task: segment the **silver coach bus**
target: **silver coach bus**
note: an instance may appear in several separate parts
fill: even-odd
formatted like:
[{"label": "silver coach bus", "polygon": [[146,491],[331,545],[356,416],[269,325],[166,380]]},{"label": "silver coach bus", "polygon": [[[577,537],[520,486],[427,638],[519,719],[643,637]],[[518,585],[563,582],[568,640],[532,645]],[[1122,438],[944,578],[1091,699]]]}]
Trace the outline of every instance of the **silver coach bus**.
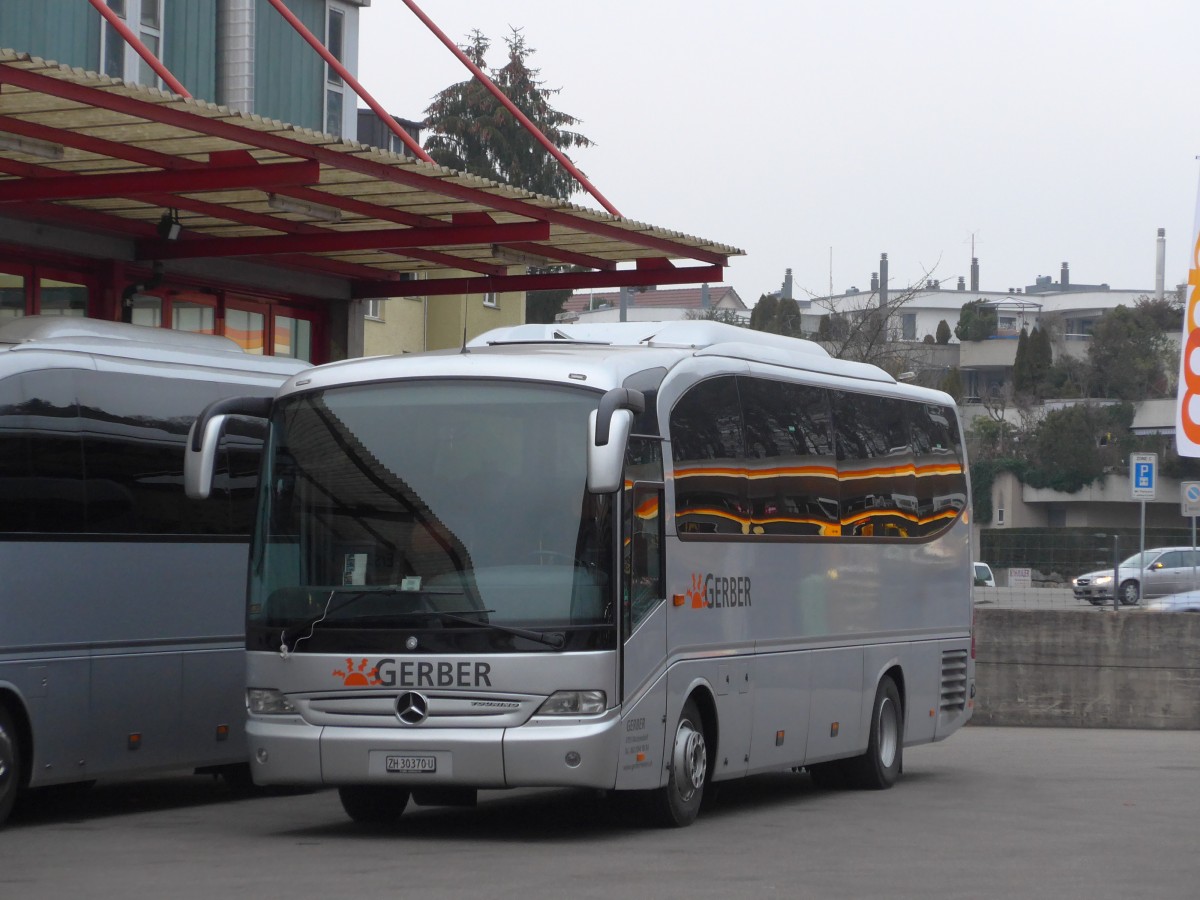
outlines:
[{"label": "silver coach bus", "polygon": [[521,326],[489,332],[458,351],[352,361],[314,368],[288,381],[272,403],[230,401],[205,410],[194,425],[185,480],[193,496],[205,496],[212,449],[227,414],[261,415],[270,421],[250,572],[247,617],[249,745],[253,778],[260,784],[336,785],[346,812],[358,822],[387,823],[409,803],[472,803],[478,788],[572,786],[641,792],[655,818],[671,826],[693,822],[709,783],[803,765],[822,783],[888,788],[900,774],[903,747],[943,739],[971,718],[974,690],[968,489],[959,423],[948,395],[899,383],[875,367],[831,359],[818,345],[705,321],[576,326]]},{"label": "silver coach bus", "polygon": [[199,407],[229,395],[272,395],[288,376],[308,367],[297,361],[250,356],[225,338],[86,319],[28,317],[0,326],[0,709],[0,824],[23,789],[175,768],[225,769],[245,764],[244,709],[244,585],[261,447],[261,422],[236,420],[218,449],[214,491],[206,501],[189,501],[181,489],[186,433]]}]

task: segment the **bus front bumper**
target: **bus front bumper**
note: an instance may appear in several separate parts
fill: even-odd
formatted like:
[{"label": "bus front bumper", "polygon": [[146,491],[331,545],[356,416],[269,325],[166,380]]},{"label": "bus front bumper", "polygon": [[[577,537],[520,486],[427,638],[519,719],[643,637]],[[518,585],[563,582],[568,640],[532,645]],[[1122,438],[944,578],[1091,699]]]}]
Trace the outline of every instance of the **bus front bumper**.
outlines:
[{"label": "bus front bumper", "polygon": [[612,709],[601,716],[560,719],[544,717],[510,728],[328,727],[309,724],[298,718],[251,718],[246,725],[253,776],[256,784],[333,785],[376,783],[413,788],[426,786],[492,788],[552,786],[614,788],[622,735],[619,714]]}]

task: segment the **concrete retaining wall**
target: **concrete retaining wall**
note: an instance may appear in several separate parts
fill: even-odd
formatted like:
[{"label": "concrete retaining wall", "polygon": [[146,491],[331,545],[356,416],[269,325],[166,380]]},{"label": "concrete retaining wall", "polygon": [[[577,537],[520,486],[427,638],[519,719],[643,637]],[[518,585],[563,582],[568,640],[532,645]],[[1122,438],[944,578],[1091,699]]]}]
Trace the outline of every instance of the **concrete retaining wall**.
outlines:
[{"label": "concrete retaining wall", "polygon": [[1200,615],[1192,613],[1107,612],[1091,610],[976,609],[976,669],[977,695],[973,724],[1010,726],[1066,726],[1159,729],[1200,729]]}]

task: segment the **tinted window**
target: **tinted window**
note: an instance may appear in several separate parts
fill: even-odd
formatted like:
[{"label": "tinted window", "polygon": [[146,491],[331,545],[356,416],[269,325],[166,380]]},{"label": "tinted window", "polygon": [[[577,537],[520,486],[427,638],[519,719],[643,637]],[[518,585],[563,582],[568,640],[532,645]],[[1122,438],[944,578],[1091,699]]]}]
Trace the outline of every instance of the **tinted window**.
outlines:
[{"label": "tinted window", "polygon": [[933,534],[954,521],[966,505],[966,488],[956,414],[954,408],[935,404],[915,403],[910,406],[910,421],[916,480],[916,493],[921,534]]},{"label": "tinted window", "polygon": [[842,535],[889,537],[910,537],[919,534],[915,478],[906,412],[911,404],[892,398],[838,391],[832,393],[841,501]]},{"label": "tinted window", "polygon": [[788,535],[917,538],[935,534],[956,521],[966,504],[966,482],[957,421],[953,407],[744,376],[710,379],[687,392],[672,411],[671,425],[678,534]]},{"label": "tinted window", "polygon": [[67,369],[22,373],[0,381],[0,527],[6,532],[35,532],[68,533],[81,531],[85,520],[86,498],[84,487],[78,411],[74,392],[75,372]]},{"label": "tinted window", "polygon": [[676,507],[675,511],[677,530],[682,533],[744,533],[749,527],[744,472],[744,440],[740,407],[735,379],[731,376],[711,379],[696,385],[679,400],[671,413],[670,426],[675,474]]},{"label": "tinted window", "polygon": [[752,517],[751,534],[800,534],[837,536],[839,523],[837,470],[834,458],[828,392],[821,388],[753,378],[738,378],[744,417],[747,464],[747,493]]},{"label": "tinted window", "polygon": [[212,398],[212,389],[205,383],[110,372],[81,380],[80,393],[88,494],[87,531],[101,533],[183,534],[225,534],[230,530],[227,496],[205,501],[188,500],[183,492],[182,477],[185,438],[193,418]]}]

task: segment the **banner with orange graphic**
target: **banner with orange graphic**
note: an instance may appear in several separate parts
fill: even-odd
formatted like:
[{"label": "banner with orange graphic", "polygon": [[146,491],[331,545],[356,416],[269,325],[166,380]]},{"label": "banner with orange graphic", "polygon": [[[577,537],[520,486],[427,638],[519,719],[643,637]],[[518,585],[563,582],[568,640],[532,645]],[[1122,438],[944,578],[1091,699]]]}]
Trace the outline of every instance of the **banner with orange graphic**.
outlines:
[{"label": "banner with orange graphic", "polygon": [[1198,188],[1195,224],[1193,230],[1193,244],[1186,288],[1185,314],[1182,337],[1176,412],[1176,445],[1179,456],[1200,457],[1200,190]]}]

